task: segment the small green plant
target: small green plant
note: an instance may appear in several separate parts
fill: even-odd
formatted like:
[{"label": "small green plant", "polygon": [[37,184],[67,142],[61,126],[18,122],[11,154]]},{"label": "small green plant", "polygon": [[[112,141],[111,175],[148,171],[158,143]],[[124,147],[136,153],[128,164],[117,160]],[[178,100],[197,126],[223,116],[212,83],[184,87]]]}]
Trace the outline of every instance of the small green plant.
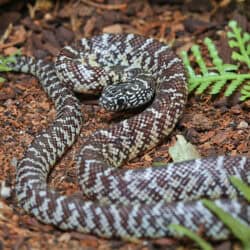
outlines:
[{"label": "small green plant", "polygon": [[205,199],[204,201],[203,199],[203,204],[217,216],[230,230],[235,237],[241,242],[244,250],[250,250],[250,227],[248,226],[247,226],[238,220],[234,218],[227,212],[226,212],[215,204],[214,202]]},{"label": "small green plant", "polygon": [[201,249],[206,250],[213,250],[213,248],[209,243],[204,240],[199,236],[190,230],[180,225],[176,224],[171,224],[169,227],[170,230],[174,230],[181,234],[182,235],[186,236],[193,240],[197,245],[201,247]]},{"label": "small green plant", "polygon": [[229,40],[229,46],[232,48],[234,48],[239,51],[233,51],[232,54],[232,59],[241,63],[245,63],[248,67],[250,70],[250,34],[246,32],[242,32],[242,30],[238,25],[236,21],[232,20],[233,21],[230,21],[228,25],[231,29],[231,31],[227,32],[227,36]]},{"label": "small green plant", "polygon": [[[12,70],[9,66],[8,68],[8,63],[15,62],[16,62],[16,57],[17,55],[21,55],[21,53],[19,49],[18,51],[7,57],[1,56],[0,54],[0,72],[5,72],[12,71]],[[5,81],[5,78],[1,77],[0,78],[0,83]]]},{"label": "small green plant", "polygon": [[250,187],[247,185],[242,181],[238,178],[234,176],[232,176],[231,175],[230,180],[235,187],[239,190],[248,202],[250,202]]},{"label": "small green plant", "polygon": [[[240,241],[242,245],[244,250],[250,250],[250,227],[244,224],[240,221],[236,219],[219,207],[212,201],[204,199],[203,204],[217,216],[230,230],[235,237]],[[190,230],[182,226],[174,224],[172,224],[168,227],[172,230],[175,230],[182,235],[186,236],[193,240],[204,250],[213,249],[211,245],[200,237]],[[247,200],[250,203],[250,187],[241,180],[234,176],[230,176],[230,180],[234,186],[238,189]]]},{"label": "small green plant", "polygon": [[214,42],[209,38],[204,38],[204,43],[207,47],[209,56],[211,60],[212,66],[208,66],[202,56],[199,45],[192,46],[191,51],[193,54],[200,72],[197,74],[191,65],[187,52],[183,50],[182,54],[183,62],[188,74],[188,83],[189,91],[191,92],[195,90],[197,94],[201,94],[210,87],[210,94],[218,94],[227,85],[224,95],[229,97],[240,85],[244,85],[241,91],[241,96],[240,98],[242,101],[250,97],[250,72],[244,73],[239,73],[240,66],[246,64],[250,70],[250,33],[243,33],[241,28],[238,26],[236,21],[230,21],[229,26],[231,30],[227,33],[229,46],[233,49],[232,58],[235,62],[235,64],[225,64],[219,54]]}]

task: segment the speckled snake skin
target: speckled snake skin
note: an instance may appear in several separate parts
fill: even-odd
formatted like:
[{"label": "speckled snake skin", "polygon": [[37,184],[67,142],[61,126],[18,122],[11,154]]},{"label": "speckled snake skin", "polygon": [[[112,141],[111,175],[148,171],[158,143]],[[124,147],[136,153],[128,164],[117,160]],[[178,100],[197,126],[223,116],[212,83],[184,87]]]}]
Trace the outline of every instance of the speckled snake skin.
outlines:
[{"label": "speckled snake skin", "polygon": [[[55,120],[50,127],[38,134],[17,166],[16,191],[19,203],[26,211],[45,223],[54,225],[64,230],[75,230],[80,232],[89,233],[108,238],[117,237],[126,239],[130,238],[176,236],[176,232],[169,230],[169,224],[174,223],[183,225],[212,239],[223,239],[228,237],[230,232],[209,210],[204,207],[199,199],[205,197],[216,199],[216,204],[246,224],[250,224],[250,206],[237,192],[229,181],[229,176],[236,176],[250,184],[250,159],[243,157],[232,157],[220,156],[216,158],[207,158],[172,164],[161,167],[142,168],[134,170],[119,169],[123,164],[155,146],[165,138],[172,130],[183,111],[187,97],[186,80],[182,63],[166,45],[155,40],[132,34],[120,35],[103,34],[89,39],[82,39],[74,45],[63,49],[54,64],[26,57],[18,57],[16,62],[11,65],[13,70],[34,74],[55,104],[57,114]],[[145,73],[149,88],[154,90],[154,98],[150,105],[140,114],[104,129],[95,132],[85,140],[77,158],[79,182],[87,200],[75,195],[65,196],[47,187],[47,177],[51,168],[67,149],[72,145],[80,131],[82,115],[78,101],[72,91],[92,93],[98,93],[108,85],[133,79],[140,83],[145,80],[136,76]],[[138,71],[143,73],[129,73]]]}]

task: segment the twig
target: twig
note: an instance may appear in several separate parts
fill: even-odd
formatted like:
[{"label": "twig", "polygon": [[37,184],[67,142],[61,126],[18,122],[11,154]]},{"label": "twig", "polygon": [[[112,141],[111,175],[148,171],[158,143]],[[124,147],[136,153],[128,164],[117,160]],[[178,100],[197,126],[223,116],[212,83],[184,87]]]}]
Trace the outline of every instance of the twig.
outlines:
[{"label": "twig", "polygon": [[127,8],[127,4],[114,4],[116,5],[110,4],[106,4],[108,5],[104,4],[96,3],[89,0],[82,0],[80,1],[93,7],[94,7],[106,10],[123,10]]},{"label": "twig", "polygon": [[10,23],[4,33],[0,38],[0,44],[3,44],[7,38],[8,38],[10,34],[13,29],[13,25],[14,24]]}]

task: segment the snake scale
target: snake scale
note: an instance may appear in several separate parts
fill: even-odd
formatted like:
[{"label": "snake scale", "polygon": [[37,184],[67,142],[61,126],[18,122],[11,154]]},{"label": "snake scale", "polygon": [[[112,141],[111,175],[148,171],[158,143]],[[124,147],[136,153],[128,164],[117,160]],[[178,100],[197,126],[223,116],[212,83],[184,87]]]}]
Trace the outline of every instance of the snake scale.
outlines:
[{"label": "snake scale", "polygon": [[[241,196],[230,183],[229,176],[236,176],[250,184],[250,159],[246,157],[235,157],[223,156],[193,160],[180,163],[172,163],[166,166],[134,169],[119,169],[123,164],[157,145],[172,131],[185,106],[187,95],[185,72],[181,61],[168,46],[153,39],[131,34],[103,34],[87,39],[82,39],[71,46],[67,46],[62,49],[54,64],[24,56],[17,57],[15,62],[9,65],[13,71],[30,73],[38,78],[42,86],[54,103],[57,114],[55,120],[48,128],[37,135],[18,164],[16,178],[16,193],[20,206],[39,220],[47,224],[51,224],[63,230],[75,230],[81,232],[94,234],[102,237],[135,238],[145,237],[154,238],[169,236],[176,236],[176,232],[170,230],[168,226],[172,223],[180,224],[211,239],[223,239],[229,237],[230,231],[201,203],[200,198],[206,197],[216,199],[215,203],[245,224],[250,224],[250,205]],[[99,93],[105,89],[100,99],[101,105],[109,110],[121,110],[151,102],[140,114],[95,132],[86,139],[76,159],[80,186],[87,200],[75,195],[65,196],[47,186],[47,176],[55,163],[73,143],[80,132],[82,117],[80,106],[73,92],[92,93]]]}]

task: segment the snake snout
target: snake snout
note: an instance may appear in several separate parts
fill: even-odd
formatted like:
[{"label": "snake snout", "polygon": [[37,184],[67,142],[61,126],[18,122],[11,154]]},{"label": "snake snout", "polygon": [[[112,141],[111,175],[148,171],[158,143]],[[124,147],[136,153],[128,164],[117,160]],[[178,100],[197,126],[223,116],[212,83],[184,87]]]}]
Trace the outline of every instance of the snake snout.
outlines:
[{"label": "snake snout", "polygon": [[107,86],[103,91],[101,96],[99,100],[99,104],[107,110],[110,111],[119,111],[136,108],[141,106],[151,101],[154,94],[154,90],[149,83],[144,80],[140,79],[135,79],[135,80],[122,83],[114,85]]},{"label": "snake snout", "polygon": [[126,109],[127,107],[126,95],[124,95],[122,89],[120,89],[119,85],[112,85],[114,86],[109,86],[104,89],[101,96],[99,100],[99,105],[109,111],[120,111]]}]

